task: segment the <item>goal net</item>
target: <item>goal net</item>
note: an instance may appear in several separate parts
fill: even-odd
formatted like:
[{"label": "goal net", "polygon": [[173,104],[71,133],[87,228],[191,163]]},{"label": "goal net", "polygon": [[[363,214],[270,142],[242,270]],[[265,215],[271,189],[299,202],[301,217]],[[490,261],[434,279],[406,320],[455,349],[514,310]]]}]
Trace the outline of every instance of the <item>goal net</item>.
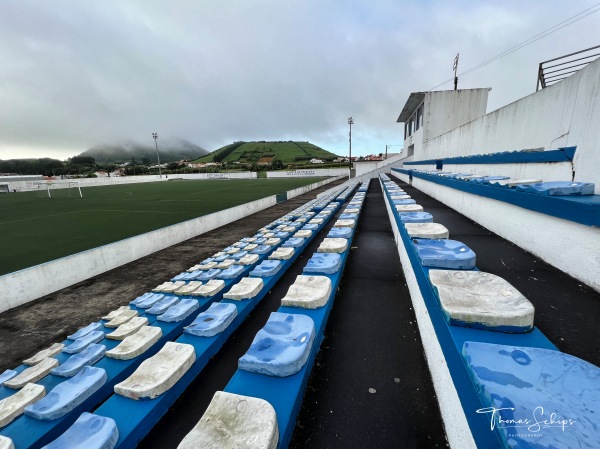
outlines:
[{"label": "goal net", "polygon": [[48,182],[37,182],[37,198],[83,198],[81,188],[78,182],[69,181],[67,182]]}]

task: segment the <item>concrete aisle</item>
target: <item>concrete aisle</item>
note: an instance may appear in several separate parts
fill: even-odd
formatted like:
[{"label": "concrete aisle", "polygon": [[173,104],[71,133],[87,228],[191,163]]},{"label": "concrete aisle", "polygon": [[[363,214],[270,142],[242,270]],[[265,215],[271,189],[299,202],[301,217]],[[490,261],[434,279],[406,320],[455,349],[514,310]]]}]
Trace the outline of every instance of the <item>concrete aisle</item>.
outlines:
[{"label": "concrete aisle", "polygon": [[371,183],[351,252],[325,333],[325,337],[308,385],[290,448],[400,448],[447,447],[443,426],[429,371],[427,367],[412,305],[399,260],[379,183],[374,179]]}]

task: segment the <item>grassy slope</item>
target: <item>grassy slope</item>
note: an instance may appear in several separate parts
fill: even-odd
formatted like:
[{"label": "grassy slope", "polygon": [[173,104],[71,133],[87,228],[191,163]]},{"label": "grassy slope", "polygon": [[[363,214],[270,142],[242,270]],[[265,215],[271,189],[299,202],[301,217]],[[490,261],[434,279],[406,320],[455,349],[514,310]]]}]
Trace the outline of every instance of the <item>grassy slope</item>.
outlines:
[{"label": "grassy slope", "polygon": [[[254,162],[264,155],[274,155],[285,164],[297,162],[295,157],[325,158],[336,157],[336,155],[307,142],[247,142],[242,145],[237,147],[233,152],[224,159],[224,161]],[[230,144],[215,151],[210,154],[197,159],[197,162],[212,162],[215,155],[225,150],[233,144]]]},{"label": "grassy slope", "polygon": [[0,206],[4,212],[0,215],[0,246],[2,253],[0,260],[0,275],[21,269],[190,219],[315,182],[316,178],[296,179],[220,180],[184,181],[82,188],[84,199],[40,199],[35,192],[0,195]]}]

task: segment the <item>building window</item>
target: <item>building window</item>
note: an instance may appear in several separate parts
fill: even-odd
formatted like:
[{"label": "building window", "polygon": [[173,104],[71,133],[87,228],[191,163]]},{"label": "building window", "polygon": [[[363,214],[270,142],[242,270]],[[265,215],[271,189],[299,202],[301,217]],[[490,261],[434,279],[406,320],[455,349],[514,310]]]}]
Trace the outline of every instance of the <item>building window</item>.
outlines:
[{"label": "building window", "polygon": [[417,129],[423,126],[423,121],[424,105],[422,104],[417,110],[417,114],[416,112],[417,118],[416,120],[417,124]]}]

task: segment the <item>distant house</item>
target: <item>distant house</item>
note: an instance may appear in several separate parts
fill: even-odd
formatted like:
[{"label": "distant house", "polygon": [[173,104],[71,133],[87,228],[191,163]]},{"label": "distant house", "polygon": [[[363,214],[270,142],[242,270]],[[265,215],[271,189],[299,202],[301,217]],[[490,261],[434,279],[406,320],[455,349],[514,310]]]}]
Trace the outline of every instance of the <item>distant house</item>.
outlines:
[{"label": "distant house", "polygon": [[258,165],[269,165],[272,163],[273,159],[273,157],[268,157],[264,156],[266,157],[262,157],[255,163]]},{"label": "distant house", "polygon": [[207,164],[203,163],[187,163],[187,166],[191,168],[196,169],[204,168]]},{"label": "distant house", "polygon": [[126,175],[126,171],[125,168],[116,168],[111,174],[111,176],[115,177],[124,176]]},{"label": "distant house", "polygon": [[104,177],[108,177],[110,175],[107,172],[103,171],[96,171],[95,173],[96,177],[100,178]]},{"label": "distant house", "polygon": [[332,162],[347,162],[349,161],[347,157],[338,157]]},{"label": "distant house", "polygon": [[205,167],[214,166],[220,166],[221,164],[217,162],[209,162],[205,164]]},{"label": "distant house", "polygon": [[309,161],[312,164],[323,164],[324,162],[323,160],[315,158],[314,158]]},{"label": "distant house", "polygon": [[382,161],[383,159],[383,157],[382,156],[370,155],[368,156],[366,156],[365,159],[367,161]]}]

